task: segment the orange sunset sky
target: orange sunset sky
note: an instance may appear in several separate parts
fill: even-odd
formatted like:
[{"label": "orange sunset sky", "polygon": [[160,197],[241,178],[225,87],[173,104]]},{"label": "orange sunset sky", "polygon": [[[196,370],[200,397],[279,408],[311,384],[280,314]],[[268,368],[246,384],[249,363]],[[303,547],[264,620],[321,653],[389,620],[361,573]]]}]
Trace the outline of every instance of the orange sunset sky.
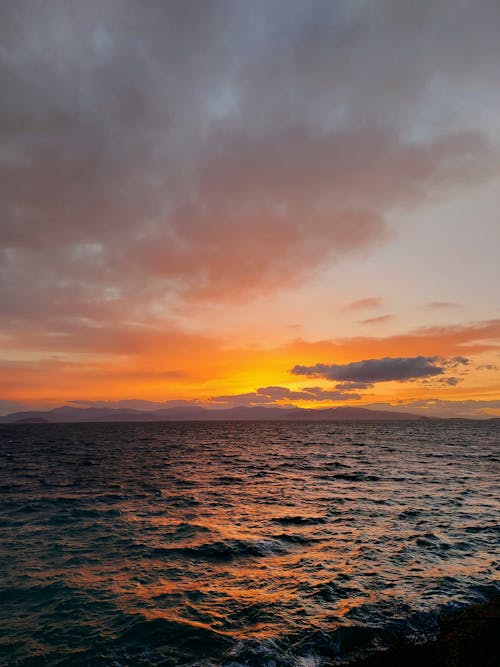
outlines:
[{"label": "orange sunset sky", "polygon": [[49,408],[65,404],[151,407],[185,401],[215,408],[237,405],[368,406],[430,415],[483,417],[500,414],[500,4],[496,2],[328,2],[305,0],[151,2],[115,1],[26,3],[21,0],[0,7],[0,367],[0,415],[27,408]]}]

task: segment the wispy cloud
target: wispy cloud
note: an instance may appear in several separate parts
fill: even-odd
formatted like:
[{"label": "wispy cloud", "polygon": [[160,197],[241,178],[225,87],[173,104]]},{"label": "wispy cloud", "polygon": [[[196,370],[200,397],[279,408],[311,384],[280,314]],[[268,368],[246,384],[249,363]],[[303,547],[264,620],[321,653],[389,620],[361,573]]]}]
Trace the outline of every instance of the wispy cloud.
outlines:
[{"label": "wispy cloud", "polygon": [[394,320],[394,315],[390,314],[386,314],[374,317],[365,319],[360,321],[361,324],[371,325],[374,324],[383,324],[388,322]]},{"label": "wispy cloud", "polygon": [[323,357],[358,358],[362,355],[378,358],[389,356],[391,350],[396,350],[401,357],[409,357],[420,356],[449,358],[451,354],[455,358],[490,351],[500,351],[500,319],[493,319],[484,321],[444,326],[422,327],[404,333],[385,336],[360,336],[331,340],[323,340],[311,342],[300,340],[290,345],[290,354]]},{"label": "wispy cloud", "polygon": [[379,307],[382,303],[382,299],[379,297],[366,297],[348,303],[342,306],[342,310],[347,312],[375,308]]},{"label": "wispy cloud", "polygon": [[460,306],[458,303],[446,301],[433,301],[426,304],[426,308],[437,310],[459,308]]},{"label": "wispy cloud", "polygon": [[481,364],[477,366],[476,370],[480,370],[495,371],[499,370],[499,367],[495,364],[488,363],[486,364]]}]

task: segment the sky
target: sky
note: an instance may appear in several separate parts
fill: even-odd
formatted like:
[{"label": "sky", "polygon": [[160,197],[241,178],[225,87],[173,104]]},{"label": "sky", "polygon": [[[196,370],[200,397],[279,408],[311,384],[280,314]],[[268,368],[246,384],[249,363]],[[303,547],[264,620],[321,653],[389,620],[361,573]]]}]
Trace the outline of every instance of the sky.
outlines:
[{"label": "sky", "polygon": [[156,407],[185,401],[215,408],[234,405],[365,406],[443,416],[500,416],[500,3],[496,0],[371,1],[263,0],[46,0],[17,0],[0,6],[0,413],[65,404]]}]

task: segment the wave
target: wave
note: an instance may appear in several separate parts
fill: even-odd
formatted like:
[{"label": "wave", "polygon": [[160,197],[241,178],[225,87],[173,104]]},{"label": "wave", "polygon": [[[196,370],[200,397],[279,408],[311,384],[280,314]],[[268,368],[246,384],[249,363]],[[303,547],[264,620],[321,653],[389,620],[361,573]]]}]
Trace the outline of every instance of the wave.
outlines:
[{"label": "wave", "polygon": [[431,638],[445,612],[490,596],[500,557],[498,549],[498,504],[492,492],[497,480],[492,458],[498,458],[498,431],[482,425],[381,425],[268,424],[185,424],[41,426],[34,444],[33,428],[17,427],[15,444],[0,437],[2,491],[0,509],[2,568],[0,590],[0,665],[78,665],[230,667],[313,667],[340,664],[405,637],[410,641]]},{"label": "wave", "polygon": [[272,519],[273,522],[278,523],[284,525],[308,525],[323,524],[327,522],[327,518],[322,516],[313,516],[291,515],[286,516],[278,517]]},{"label": "wave", "polygon": [[232,560],[237,558],[254,557],[262,557],[274,554],[283,554],[288,551],[282,540],[272,539],[257,539],[253,540],[233,539],[229,539],[194,545],[181,546],[175,547],[159,547],[152,550],[152,555],[156,556],[165,555],[176,555],[188,558],[196,558],[212,560]]}]

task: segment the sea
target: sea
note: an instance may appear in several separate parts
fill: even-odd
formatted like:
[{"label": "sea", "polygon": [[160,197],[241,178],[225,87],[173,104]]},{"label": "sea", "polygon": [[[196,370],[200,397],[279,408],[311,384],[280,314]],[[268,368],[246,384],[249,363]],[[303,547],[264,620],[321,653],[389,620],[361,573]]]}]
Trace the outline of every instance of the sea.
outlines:
[{"label": "sea", "polygon": [[69,665],[241,667],[310,667],[345,664],[404,639],[419,644],[436,636],[439,616],[484,601],[499,592],[499,530],[500,426],[493,421],[419,421],[405,422],[298,422],[209,422],[45,424],[0,425],[0,665]]}]

